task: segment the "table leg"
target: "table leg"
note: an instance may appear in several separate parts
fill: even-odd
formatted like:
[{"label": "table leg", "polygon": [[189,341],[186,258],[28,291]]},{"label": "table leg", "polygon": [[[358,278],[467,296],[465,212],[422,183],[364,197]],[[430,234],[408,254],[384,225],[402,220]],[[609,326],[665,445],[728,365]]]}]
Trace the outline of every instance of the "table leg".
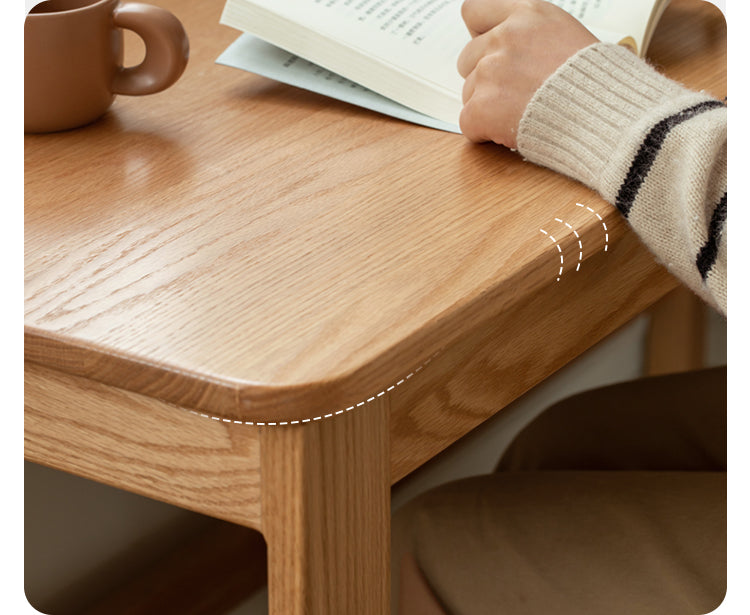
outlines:
[{"label": "table leg", "polygon": [[651,376],[696,370],[704,367],[704,350],[708,311],[704,302],[686,287],[679,286],[656,303],[650,310],[650,324],[646,340],[645,375]]},{"label": "table leg", "polygon": [[389,408],[385,396],[356,410],[330,418],[299,425],[261,428],[262,482],[262,529],[268,548],[269,612],[273,615],[382,615],[389,613],[390,587],[389,564],[390,536],[390,481]]}]

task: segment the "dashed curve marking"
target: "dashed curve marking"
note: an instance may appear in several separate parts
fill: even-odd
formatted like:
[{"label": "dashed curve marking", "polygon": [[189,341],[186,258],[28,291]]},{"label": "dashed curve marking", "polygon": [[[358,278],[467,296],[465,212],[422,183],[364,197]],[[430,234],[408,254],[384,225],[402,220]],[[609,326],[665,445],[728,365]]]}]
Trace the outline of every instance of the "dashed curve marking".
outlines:
[{"label": "dashed curve marking", "polygon": [[540,228],[539,230],[553,242],[557,248],[560,256],[560,262],[561,264],[556,281],[560,281],[561,277],[563,273],[564,265],[564,259],[562,250],[559,244],[555,238],[549,233],[545,230]]},{"label": "dashed curve marking", "polygon": [[193,410],[186,410],[191,414],[204,418],[226,423],[255,426],[280,426],[302,424],[308,423],[334,417],[364,406],[387,394],[403,384],[415,376],[432,362],[434,358],[440,354],[439,351],[426,360],[426,361],[407,375],[391,385],[376,394],[369,397],[365,400],[342,409],[311,418],[295,420],[271,422],[272,421],[244,421],[228,418],[215,416],[203,413]]},{"label": "dashed curve marking", "polygon": [[562,224],[572,231],[578,241],[579,250],[579,254],[578,261],[575,271],[579,271],[582,263],[583,251],[582,241],[577,231],[568,223],[559,218],[555,218],[555,222],[556,221]]},{"label": "dashed curve marking", "polygon": [[605,242],[604,251],[607,252],[608,250],[608,230],[606,224],[598,213],[590,207],[584,205],[580,203],[576,203],[577,206],[584,208],[591,213],[595,215],[600,222],[601,222],[604,229],[605,235]]}]

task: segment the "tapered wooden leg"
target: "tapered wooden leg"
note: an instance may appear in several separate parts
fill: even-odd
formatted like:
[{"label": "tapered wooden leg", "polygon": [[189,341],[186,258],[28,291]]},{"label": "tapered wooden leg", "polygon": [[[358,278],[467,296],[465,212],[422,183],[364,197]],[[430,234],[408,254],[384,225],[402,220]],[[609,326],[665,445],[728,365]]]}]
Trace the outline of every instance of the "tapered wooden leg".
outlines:
[{"label": "tapered wooden leg", "polygon": [[389,572],[390,520],[389,412],[385,396],[356,410],[331,418],[299,425],[261,428],[262,476],[262,528],[268,547],[269,615],[386,615],[389,611],[390,577]]}]

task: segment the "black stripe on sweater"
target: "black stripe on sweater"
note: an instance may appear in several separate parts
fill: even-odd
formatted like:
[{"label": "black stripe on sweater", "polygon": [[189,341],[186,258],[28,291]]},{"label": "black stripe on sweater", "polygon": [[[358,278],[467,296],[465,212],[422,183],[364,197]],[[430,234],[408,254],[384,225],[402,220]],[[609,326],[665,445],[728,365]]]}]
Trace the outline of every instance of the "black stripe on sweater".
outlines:
[{"label": "black stripe on sweater", "polygon": [[721,230],[727,215],[727,193],[725,192],[723,196],[713,211],[708,230],[708,237],[705,243],[699,252],[696,259],[696,265],[704,282],[707,277],[716,260],[718,252]]},{"label": "black stripe on sweater", "polygon": [[662,120],[653,126],[642,143],[634,159],[614,203],[624,216],[628,216],[641,186],[645,180],[663,144],[671,129],[683,122],[703,112],[719,107],[725,106],[722,102],[715,100],[710,100],[692,106]]}]

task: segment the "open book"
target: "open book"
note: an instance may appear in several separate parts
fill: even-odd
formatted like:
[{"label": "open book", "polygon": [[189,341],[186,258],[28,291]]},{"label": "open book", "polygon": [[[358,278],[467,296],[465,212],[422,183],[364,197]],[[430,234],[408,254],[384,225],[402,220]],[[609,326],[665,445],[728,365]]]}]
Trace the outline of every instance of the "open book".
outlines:
[{"label": "open book", "polygon": [[[237,67],[421,124],[456,131],[462,103],[461,94],[463,81],[456,69],[457,58],[470,37],[460,14],[461,0],[227,0],[220,21],[245,33],[218,59],[219,63]],[[627,45],[643,57],[655,28],[669,0],[549,0],[574,15],[600,40]]]}]

